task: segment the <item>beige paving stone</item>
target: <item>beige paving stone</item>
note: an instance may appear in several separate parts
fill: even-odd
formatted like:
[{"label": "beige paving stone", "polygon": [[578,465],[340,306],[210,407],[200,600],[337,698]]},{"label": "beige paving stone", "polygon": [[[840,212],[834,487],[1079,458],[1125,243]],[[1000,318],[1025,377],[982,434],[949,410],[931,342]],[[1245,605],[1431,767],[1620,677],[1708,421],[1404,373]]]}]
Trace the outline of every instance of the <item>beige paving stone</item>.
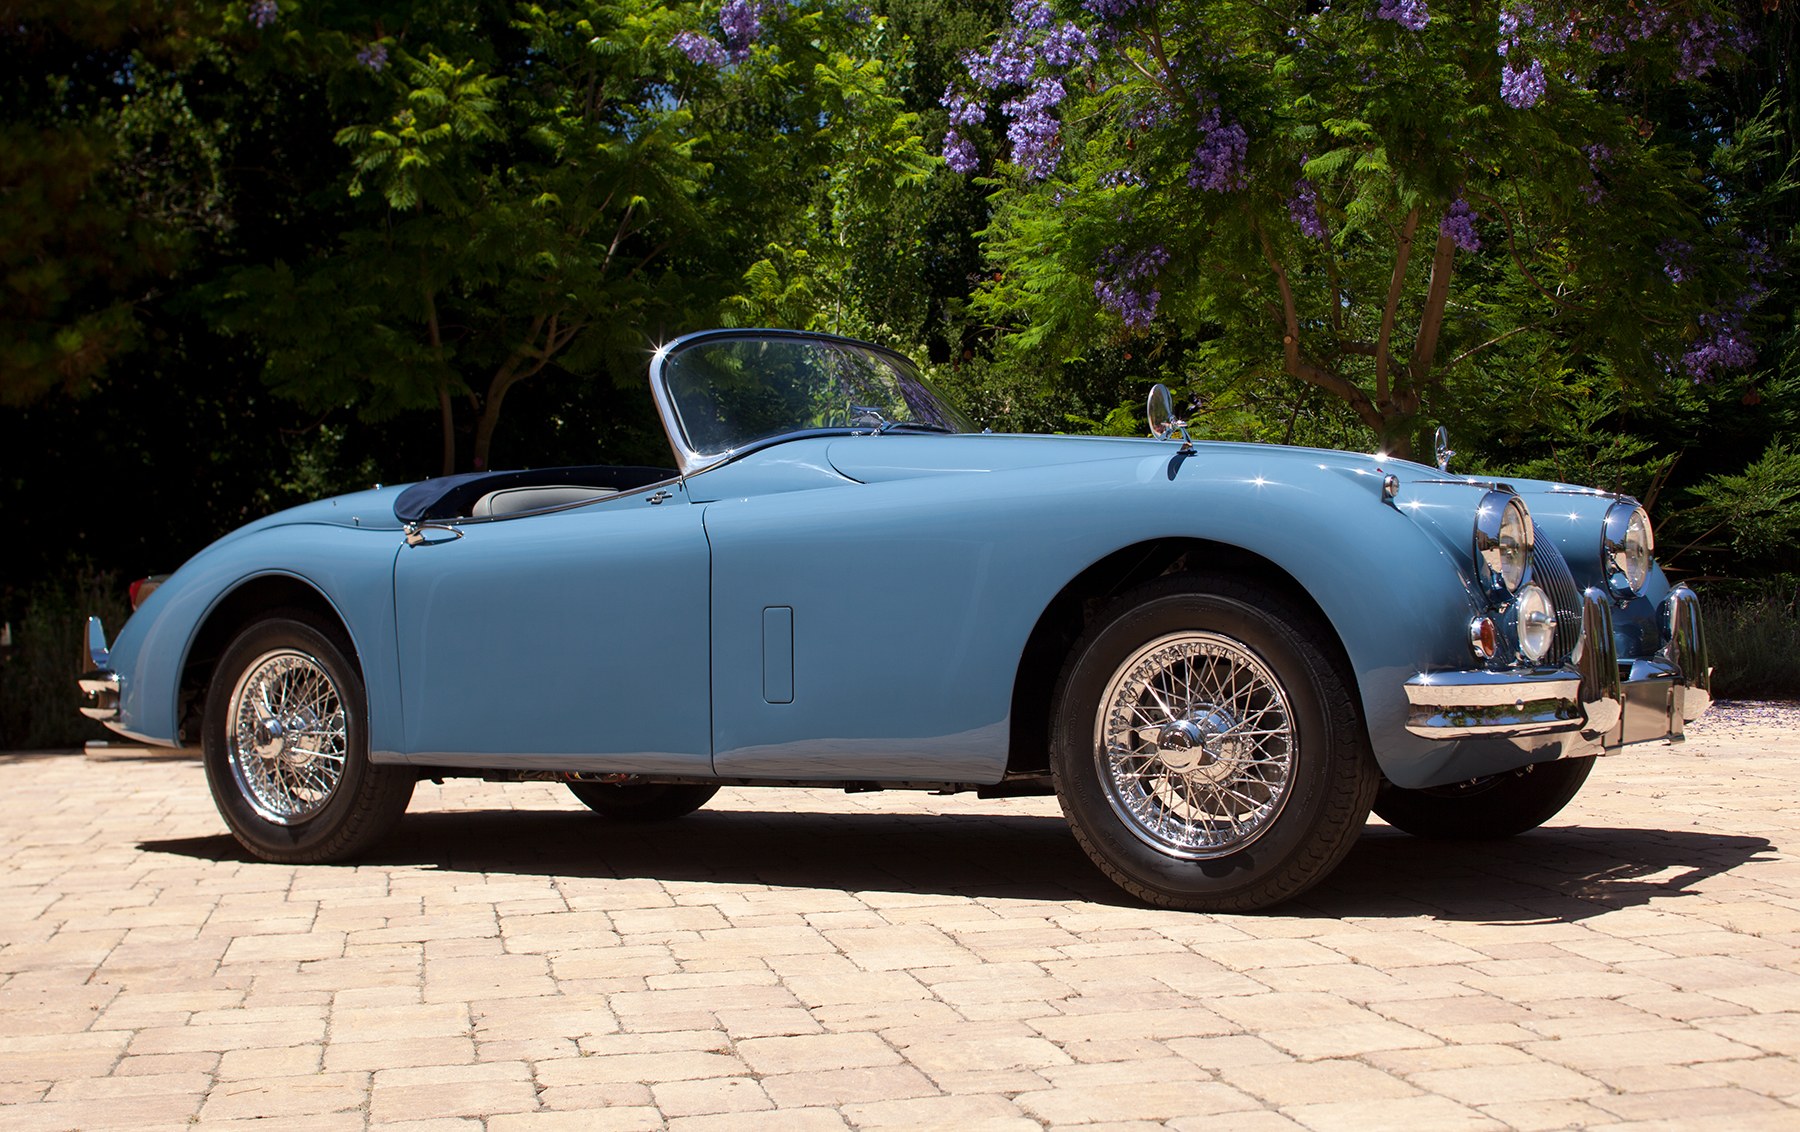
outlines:
[{"label": "beige paving stone", "polygon": [[1018,1107],[1005,1097],[993,1094],[980,1094],[969,1096],[942,1096],[846,1105],[843,1114],[855,1127],[954,1128],[998,1126],[1003,1122],[1026,1121],[1026,1127],[1041,1127],[1034,1121],[1029,1121]]},{"label": "beige paving stone", "polygon": [[757,1074],[770,1075],[810,1070],[830,1070],[899,1064],[901,1055],[874,1033],[845,1033],[747,1039],[737,1043],[737,1051]]},{"label": "beige paving stone", "polygon": [[464,1064],[476,1061],[475,1042],[466,1036],[446,1036],[366,1042],[352,1041],[333,1041],[324,1048],[323,1066],[326,1071],[374,1071],[393,1068]]},{"label": "beige paving stone", "polygon": [[1609,1095],[1592,1098],[1590,1103],[1623,1119],[1637,1121],[1660,1120],[1677,1120],[1689,1124],[1724,1118],[1734,1123],[1766,1115],[1786,1114],[1789,1119],[1800,1123],[1800,1109],[1751,1091],[1730,1086],[1720,1086],[1714,1088],[1635,1093],[1627,1095]]},{"label": "beige paving stone", "polygon": [[1402,1049],[1413,1050],[1441,1045],[1440,1040],[1430,1035],[1389,1021],[1378,1021],[1264,1031],[1262,1037],[1276,1047],[1300,1059],[1316,1059],[1365,1056],[1377,1052]]},{"label": "beige paving stone", "polygon": [[[321,1067],[323,1048],[321,1044],[302,1045],[264,1048],[228,1049],[220,1054],[216,1074],[219,1081],[255,1081],[273,1077],[292,1077],[318,1072]],[[337,1066],[338,1070],[368,1068],[362,1066]]]},{"label": "beige paving stone", "polygon": [[1800,1057],[1800,1011],[1795,1013],[1761,1014],[1719,1019],[1710,1019],[1702,1023],[1703,1028],[1711,1032],[1754,1047],[1761,1052]]},{"label": "beige paving stone", "polygon": [[761,1085],[780,1109],[830,1106],[937,1095],[940,1091],[930,1080],[913,1067],[904,1064],[815,1071],[796,1072],[762,1077]]},{"label": "beige paving stone", "polygon": [[647,1132],[664,1127],[663,1117],[655,1108],[647,1106],[611,1107],[574,1112],[540,1112],[499,1114],[486,1121],[487,1132]]},{"label": "beige paving stone", "polygon": [[1141,1037],[1160,1039],[1229,1033],[1239,1028],[1237,1024],[1205,1008],[1196,1006],[1102,1013],[1080,1013],[1033,1018],[1027,1024],[1053,1042]]},{"label": "beige paving stone", "polygon": [[688,1081],[665,1082],[652,1087],[656,1108],[664,1118],[709,1114],[758,1112],[774,1108],[774,1103],[756,1080],[748,1077],[728,1077]]},{"label": "beige paving stone", "polygon": [[716,1015],[719,1025],[735,1039],[763,1037],[795,1036],[823,1032],[824,1028],[811,1012],[797,1007],[782,1008],[749,1008],[717,1011]]},{"label": "beige paving stone", "polygon": [[[758,1132],[837,1132],[849,1127],[837,1112],[828,1107],[791,1108],[759,1115],[754,1122]],[[745,1118],[736,1114],[722,1114],[672,1119],[668,1125],[668,1132],[743,1132],[746,1126]]]},{"label": "beige paving stone", "polygon": [[1260,1037],[1248,1034],[1231,1034],[1220,1036],[1176,1039],[1165,1044],[1171,1052],[1205,1069],[1218,1070],[1228,1067],[1240,1068],[1291,1062],[1294,1058]]},{"label": "beige paving stone", "polygon": [[1322,1132],[1360,1132],[1374,1127],[1387,1131],[1448,1132],[1452,1130],[1498,1130],[1507,1127],[1501,1121],[1440,1096],[1415,1096],[1377,1101],[1352,1101],[1283,1107],[1282,1113],[1307,1128]]},{"label": "beige paving stone", "polygon": [[1152,1082],[1073,1087],[1025,1093],[1014,1098],[1014,1103],[1028,1115],[1051,1125],[1090,1123],[1108,1120],[1135,1120],[1164,1121],[1183,1116],[1231,1113],[1261,1109],[1257,1100],[1238,1090],[1216,1082],[1196,1080]]},{"label": "beige paving stone", "polygon": [[245,1119],[275,1119],[360,1109],[367,1101],[369,1093],[369,1075],[364,1073],[335,1073],[221,1083],[208,1094],[199,1114],[202,1123],[218,1120]]},{"label": "beige paving stone", "polygon": [[1219,1068],[1218,1073],[1221,1080],[1278,1107],[1388,1099],[1416,1095],[1420,1090],[1393,1076],[1356,1061],[1334,1060]]},{"label": "beige paving stone", "polygon": [[1417,1072],[1407,1075],[1409,1082],[1429,1092],[1478,1107],[1508,1102],[1593,1098],[1608,1093],[1607,1087],[1599,1081],[1561,1066],[1539,1062],[1509,1063]]},{"label": "beige paving stone", "polygon": [[749,1070],[744,1061],[734,1055],[697,1051],[642,1053],[625,1053],[541,1062],[536,1064],[536,1078],[544,1087],[620,1083],[647,1083],[685,1080],[700,1080],[747,1075]]},{"label": "beige paving stone", "polygon": [[536,1111],[537,1095],[528,1065],[518,1062],[388,1069],[374,1074],[368,1105],[370,1122],[378,1124],[401,1119],[433,1119],[447,1117],[476,1117]]},{"label": "beige paving stone", "polygon": [[1679,1065],[1697,1062],[1742,1059],[1756,1056],[1762,1051],[1715,1034],[1690,1030],[1668,1029],[1653,1031],[1642,1031],[1529,1043],[1522,1048],[1533,1056],[1579,1070],[1611,1068],[1626,1065]]}]

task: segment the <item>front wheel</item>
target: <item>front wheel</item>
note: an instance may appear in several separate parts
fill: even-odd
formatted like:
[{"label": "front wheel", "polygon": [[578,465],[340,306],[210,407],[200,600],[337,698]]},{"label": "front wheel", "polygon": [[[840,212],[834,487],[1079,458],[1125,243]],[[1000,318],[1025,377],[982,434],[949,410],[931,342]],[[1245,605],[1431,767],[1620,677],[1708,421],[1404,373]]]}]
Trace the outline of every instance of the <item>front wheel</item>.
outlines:
[{"label": "front wheel", "polygon": [[1595,761],[1594,757],[1579,757],[1529,765],[1516,771],[1447,786],[1411,790],[1384,784],[1374,802],[1374,812],[1391,825],[1415,836],[1444,840],[1483,840],[1507,838],[1538,827],[1561,811],[1585,783]]},{"label": "front wheel", "polygon": [[572,794],[590,809],[606,817],[620,821],[649,822],[670,820],[684,816],[699,809],[717,793],[718,786],[687,784],[613,784],[571,781],[568,786]]},{"label": "front wheel", "polygon": [[1143,586],[1114,602],[1078,641],[1063,675],[1052,718],[1051,763],[1059,801],[1079,843],[1099,867],[1125,890],[1154,905],[1200,911],[1244,911],[1268,907],[1298,894],[1335,868],[1359,836],[1379,780],[1349,681],[1319,642],[1329,632],[1311,615],[1259,587],[1231,577],[1175,574]]},{"label": "front wheel", "polygon": [[348,859],[368,849],[389,832],[407,806],[417,777],[409,767],[378,766],[369,760],[365,690],[359,673],[335,629],[300,611],[272,615],[247,627],[224,651],[208,691],[203,730],[203,759],[209,785],[219,811],[239,842],[258,858],[283,863],[313,863]]}]

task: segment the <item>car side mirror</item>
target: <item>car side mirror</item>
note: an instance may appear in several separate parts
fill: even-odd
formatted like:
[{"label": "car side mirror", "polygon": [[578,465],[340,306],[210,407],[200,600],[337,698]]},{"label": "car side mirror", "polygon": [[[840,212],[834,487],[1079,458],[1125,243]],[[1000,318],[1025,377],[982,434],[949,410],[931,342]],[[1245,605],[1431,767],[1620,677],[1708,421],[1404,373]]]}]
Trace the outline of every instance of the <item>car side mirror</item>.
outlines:
[{"label": "car side mirror", "polygon": [[1166,440],[1178,433],[1183,443],[1183,454],[1193,452],[1191,441],[1187,433],[1186,422],[1175,418],[1172,396],[1167,386],[1156,382],[1149,393],[1146,409],[1151,434],[1155,439]]}]

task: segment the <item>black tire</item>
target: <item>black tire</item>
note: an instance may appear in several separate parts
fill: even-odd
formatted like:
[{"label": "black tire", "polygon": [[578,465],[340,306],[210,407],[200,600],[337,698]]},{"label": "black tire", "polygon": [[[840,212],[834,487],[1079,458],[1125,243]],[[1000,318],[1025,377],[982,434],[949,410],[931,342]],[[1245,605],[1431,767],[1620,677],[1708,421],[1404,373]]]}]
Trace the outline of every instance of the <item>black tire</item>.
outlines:
[{"label": "black tire", "polygon": [[281,611],[249,625],[226,647],[209,685],[203,729],[203,761],[215,803],[237,840],[256,857],[280,863],[314,863],[344,860],[365,852],[389,832],[405,810],[417,779],[411,767],[375,765],[369,761],[366,695],[361,676],[338,629],[303,611]]},{"label": "black tire", "polygon": [[582,803],[597,813],[614,820],[632,822],[657,822],[683,817],[699,809],[717,793],[718,786],[687,784],[616,784],[569,782],[567,787]]},{"label": "black tire", "polygon": [[1465,783],[1420,789],[1406,789],[1384,783],[1374,802],[1374,813],[1393,826],[1415,836],[1443,840],[1487,840],[1507,838],[1538,827],[1559,813],[1583,786],[1595,761],[1592,756],[1532,764],[1518,770]]},{"label": "black tire", "polygon": [[1198,911],[1246,911],[1267,908],[1297,895],[1335,869],[1360,834],[1379,780],[1351,682],[1321,642],[1331,637],[1316,617],[1237,577],[1187,574],[1160,578],[1122,596],[1096,618],[1075,645],[1060,682],[1051,723],[1051,765],[1059,801],[1079,843],[1098,867],[1125,890],[1152,905]]}]

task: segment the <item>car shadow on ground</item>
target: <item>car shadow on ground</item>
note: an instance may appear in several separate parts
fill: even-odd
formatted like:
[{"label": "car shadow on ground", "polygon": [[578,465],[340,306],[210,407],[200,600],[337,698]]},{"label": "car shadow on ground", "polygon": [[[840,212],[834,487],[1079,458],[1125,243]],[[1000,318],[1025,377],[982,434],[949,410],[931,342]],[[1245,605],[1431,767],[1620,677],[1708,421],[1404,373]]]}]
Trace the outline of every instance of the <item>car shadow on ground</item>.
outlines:
[{"label": "car shadow on ground", "polygon": [[[585,812],[508,810],[410,813],[390,839],[365,858],[365,864],[491,874],[604,878],[946,895],[967,898],[1132,904],[1087,860],[1062,820],[1055,815],[702,811],[676,822],[624,825]],[[1412,917],[1489,922],[1569,922],[1689,892],[1707,879],[1757,860],[1773,847],[1766,839],[1691,831],[1565,827],[1544,828],[1503,842],[1438,842],[1416,839],[1374,822],[1333,875],[1279,912],[1285,915]],[[222,835],[141,843],[143,851],[225,862],[251,861],[234,839]]]}]

